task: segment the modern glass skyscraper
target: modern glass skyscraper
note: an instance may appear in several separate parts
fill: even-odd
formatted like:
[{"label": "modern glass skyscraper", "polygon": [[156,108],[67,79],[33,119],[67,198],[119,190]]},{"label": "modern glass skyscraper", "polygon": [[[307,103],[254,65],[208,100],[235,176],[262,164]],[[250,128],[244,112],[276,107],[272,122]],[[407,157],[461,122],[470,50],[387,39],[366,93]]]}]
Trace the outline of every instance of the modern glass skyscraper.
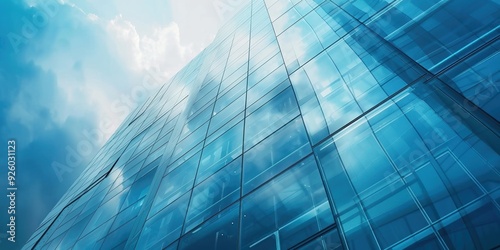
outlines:
[{"label": "modern glass skyscraper", "polygon": [[220,30],[213,43],[128,117],[44,221],[26,245],[25,249],[394,249],[491,249],[500,246],[500,85],[500,3],[496,0],[404,0],[253,0]]}]

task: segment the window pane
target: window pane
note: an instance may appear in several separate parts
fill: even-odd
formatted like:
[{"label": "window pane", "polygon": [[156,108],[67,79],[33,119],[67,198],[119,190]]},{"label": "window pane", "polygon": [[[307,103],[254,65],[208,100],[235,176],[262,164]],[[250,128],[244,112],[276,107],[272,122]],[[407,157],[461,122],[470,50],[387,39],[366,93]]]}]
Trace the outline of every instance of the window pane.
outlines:
[{"label": "window pane", "polygon": [[239,203],[237,203],[212,218],[197,228],[183,236],[179,245],[179,249],[188,250],[197,250],[201,249],[212,250],[238,249],[239,207]]},{"label": "window pane", "polygon": [[293,90],[289,87],[253,113],[247,117],[245,133],[245,149],[248,149],[286,123],[291,119],[299,114],[298,108]]},{"label": "window pane", "polygon": [[[342,229],[350,249],[364,249],[379,246],[383,248],[392,248],[399,244],[402,248],[412,242],[398,243],[410,238],[422,246],[431,246],[436,244],[436,231],[426,230],[431,226],[444,226],[453,222],[444,222],[454,217],[453,225],[446,229],[453,232],[451,238],[460,240],[447,242],[448,247],[455,248],[459,245],[469,248],[484,248],[475,238],[488,237],[481,228],[478,233],[469,231],[482,227],[469,222],[465,227],[469,232],[461,231],[460,220],[467,221],[465,209],[481,210],[485,213],[490,213],[491,222],[498,224],[498,208],[487,207],[483,198],[493,196],[500,180],[496,167],[499,161],[498,146],[491,138],[499,138],[471,115],[465,116],[461,107],[445,96],[439,95],[426,85],[419,84],[413,89],[409,89],[334,136],[332,141],[327,141],[315,149],[317,155],[325,174]],[[360,157],[358,152],[369,152],[369,157]],[[492,227],[487,231],[494,231],[498,228]],[[471,241],[466,241],[470,232]]]},{"label": "window pane", "polygon": [[241,175],[241,157],[240,157],[204,181],[194,188],[185,224],[185,232],[190,230],[211,216],[219,212],[239,198]]},{"label": "window pane", "polygon": [[198,174],[196,183],[199,183],[209,176],[214,173],[222,167],[236,158],[241,154],[243,135],[243,122],[240,122],[221,136],[209,144],[205,146],[200,163],[199,173]]},{"label": "window pane", "polygon": [[266,249],[276,249],[278,244],[282,249],[288,249],[294,245],[333,223],[333,217],[326,195],[314,158],[309,157],[249,195],[242,200],[242,249],[253,249],[266,247]]},{"label": "window pane", "polygon": [[244,157],[243,172],[243,193],[245,194],[257,187],[283,170],[311,152],[310,145],[301,118],[298,117],[253,148],[246,152]]},{"label": "window pane", "polygon": [[318,238],[302,247],[298,248],[301,250],[340,250],[344,249],[341,242],[338,231],[336,228],[331,231],[319,237]]},{"label": "window pane", "polygon": [[189,199],[189,193],[187,193],[154,216],[148,220],[146,222],[143,228],[138,242],[136,247],[142,249],[147,249],[155,245],[167,246],[174,241],[180,236],[182,228],[182,224],[184,220]]},{"label": "window pane", "polygon": [[199,151],[197,154],[188,160],[178,167],[173,170],[165,176],[163,178],[157,192],[151,209],[149,213],[148,217],[150,217],[186,192],[192,188],[196,172],[196,171],[200,154]]}]

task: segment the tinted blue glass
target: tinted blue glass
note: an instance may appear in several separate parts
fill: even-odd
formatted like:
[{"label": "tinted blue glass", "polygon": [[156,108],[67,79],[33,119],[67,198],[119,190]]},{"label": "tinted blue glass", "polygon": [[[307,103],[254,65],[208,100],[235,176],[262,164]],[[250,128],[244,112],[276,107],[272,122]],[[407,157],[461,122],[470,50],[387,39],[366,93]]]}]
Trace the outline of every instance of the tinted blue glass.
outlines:
[{"label": "tinted blue glass", "polygon": [[150,217],[186,192],[191,189],[193,185],[199,158],[201,153],[197,153],[197,154],[164,176],[159,187],[154,200],[149,216]]},{"label": "tinted blue glass", "polygon": [[218,112],[214,110],[213,116],[210,122],[210,126],[209,133],[211,133],[216,130],[218,129],[230,120],[235,116],[240,113],[244,110],[245,102],[245,95],[241,95],[233,102],[227,107],[219,112]]},{"label": "tinted blue glass", "polygon": [[373,1],[361,0],[355,0],[351,1],[345,0],[333,0],[333,2],[339,5],[351,15],[360,21],[364,21],[383,8],[394,0],[377,0]]},{"label": "tinted blue glass", "polygon": [[125,224],[116,230],[109,233],[108,234],[105,238],[102,245],[101,246],[102,249],[118,249],[123,248],[123,243],[125,243],[128,238],[133,226],[133,221],[130,221]]},{"label": "tinted blue glass", "polygon": [[202,125],[210,118],[210,114],[212,110],[213,106],[211,105],[207,107],[204,110],[190,118],[190,119],[185,125],[182,131],[181,136],[181,140],[195,131]]},{"label": "tinted blue glass", "polygon": [[152,179],[153,179],[156,172],[156,168],[148,173],[144,176],[134,182],[131,187],[129,191],[128,195],[123,204],[124,207],[127,207],[132,204],[136,202],[148,194]]},{"label": "tinted blue glass", "polygon": [[281,33],[297,21],[302,18],[302,17],[295,8],[291,8],[273,22],[273,25],[275,29],[277,35],[281,34]]},{"label": "tinted blue glass", "polygon": [[245,93],[245,82],[240,82],[233,87],[228,91],[219,97],[215,105],[214,111],[212,112],[218,113],[229,105],[234,101],[240,96]]},{"label": "tinted blue glass", "polygon": [[247,117],[246,121],[245,136],[245,149],[249,149],[260,141],[298,115],[299,112],[292,88],[288,88],[282,92]]},{"label": "tinted blue glass", "polygon": [[209,250],[211,249],[216,250],[237,249],[238,245],[239,212],[239,203],[237,203],[222,212],[192,231],[183,236],[180,241],[178,249],[194,249],[192,250],[205,249]]},{"label": "tinted blue glass", "polygon": [[[380,146],[378,142],[371,132],[370,128],[364,123],[363,123],[348,130],[337,137],[335,141],[340,158],[345,166],[355,190],[360,193],[371,189],[387,176],[391,174],[395,171],[391,163]],[[370,152],[370,158],[364,157],[358,157],[355,152]]]},{"label": "tinted blue glass", "polygon": [[60,242],[58,246],[59,247],[63,249],[68,249],[72,247],[75,242],[75,238],[76,240],[82,232],[85,227],[85,226],[89,221],[91,217],[92,216],[88,216],[77,222],[69,229],[67,233],[64,234],[64,238]]},{"label": "tinted blue glass", "polygon": [[208,122],[203,125],[194,131],[188,136],[183,140],[178,142],[176,145],[174,152],[172,156],[173,159],[176,159],[187,153],[187,152],[195,147],[201,142],[202,142],[204,138],[206,135],[209,123]]},{"label": "tinted blue glass", "polygon": [[[86,227],[83,233],[84,235],[106,222],[113,222],[110,219],[118,213],[122,204],[128,193],[128,189],[119,193],[109,200],[105,202],[97,209],[89,222]],[[110,225],[106,225],[109,227]]]},{"label": "tinted blue glass", "polygon": [[274,21],[275,20],[282,15],[288,10],[292,8],[294,5],[294,1],[292,1],[288,0],[284,1],[266,0],[265,2],[267,5],[270,19]]},{"label": "tinted blue glass", "polygon": [[428,224],[423,215],[410,195],[409,191],[404,187],[402,182],[396,181],[389,184],[377,190],[370,194],[361,194],[364,208],[366,209],[366,214],[381,247],[388,248],[395,243],[420,230]]},{"label": "tinted blue glass", "polygon": [[202,222],[211,216],[219,212],[239,198],[241,177],[241,158],[238,158],[194,188],[189,207],[185,223],[184,231],[188,231]]},{"label": "tinted blue glass", "polygon": [[296,96],[298,103],[299,103],[305,126],[313,144],[318,142],[329,134],[329,133],[325,119],[325,115],[323,113],[313,88],[307,75],[303,68],[301,68],[296,71],[290,76],[290,80],[293,86]]},{"label": "tinted blue glass", "polygon": [[[247,95],[248,100],[247,102],[247,106],[250,107],[263,105],[260,101],[261,98],[265,98],[266,94],[271,91],[271,92],[278,88],[282,90],[283,89],[278,87],[281,85],[287,85],[284,87],[286,87],[290,84],[285,80],[287,79],[286,75],[278,76],[280,78],[277,78],[269,80],[268,79],[273,77],[275,75],[273,74],[256,85],[250,89],[248,90]],[[251,113],[253,110],[252,108]]]},{"label": "tinted blue glass", "polygon": [[311,152],[311,150],[302,121],[300,117],[293,120],[285,126],[253,148],[245,153],[243,167],[243,193],[247,193],[285,169],[286,168]]},{"label": "tinted blue glass", "polygon": [[[253,90],[252,93],[254,93],[254,91],[261,91],[267,89],[270,87],[274,86],[283,81],[287,78],[287,74],[286,69],[284,65],[281,65],[275,69],[267,75],[263,76],[263,78],[262,79],[258,79],[259,81],[249,78],[248,81],[248,88],[254,88],[254,86],[258,88],[258,89]],[[249,96],[249,102],[250,104],[256,99],[255,95],[251,95],[253,96]],[[261,85],[257,87],[256,85]]]},{"label": "tinted blue glass", "polygon": [[439,239],[436,233],[431,228],[427,228],[429,229],[424,230],[412,237],[397,245],[396,245],[394,249],[416,249],[414,250],[423,249],[440,249],[445,248],[443,244]]},{"label": "tinted blue glass", "polygon": [[299,66],[304,64],[314,56],[323,50],[323,48],[314,31],[307,21],[302,19],[278,36],[278,40],[282,51],[284,61],[289,71],[292,72],[296,70]]},{"label": "tinted blue glass", "polygon": [[[498,154],[492,153],[491,147],[472,139],[488,130],[476,134],[467,127],[459,125],[455,117],[462,112],[455,106],[452,112],[447,101],[442,103],[431,91],[425,92],[425,87],[421,84],[417,90],[408,91],[395,99],[395,104],[389,103],[381,107],[365,119],[358,121],[334,137],[335,144],[328,142],[316,150],[319,159],[325,172],[336,209],[349,246],[362,249],[369,246],[359,246],[360,237],[366,237],[373,232],[380,248],[393,247],[397,242],[426,228],[428,224],[446,217],[483,196],[485,191],[500,180],[498,174],[493,170],[493,166],[498,160]],[[435,237],[420,234],[415,240],[415,245],[436,245]],[[369,162],[355,156],[354,152],[370,152]],[[481,158],[481,165],[468,166],[472,158]],[[473,141],[478,144],[466,144],[458,137]],[[477,243],[467,243],[465,236],[463,244],[477,247]],[[481,125],[475,125],[474,130],[480,129]],[[479,177],[480,184],[472,180]],[[423,209],[419,208],[415,202],[419,202]],[[351,200],[354,195],[360,200]],[[364,242],[374,242],[365,238]],[[447,116],[437,115],[444,112]],[[483,177],[488,172],[488,178]]]},{"label": "tinted blue glass", "polygon": [[[255,102],[247,102],[247,106],[246,113],[251,114],[252,113],[284,90],[290,86],[290,80],[286,79],[281,82],[276,82],[271,85],[267,84],[260,84],[250,90],[247,94],[248,99],[253,98]],[[258,93],[261,95],[254,95]]]},{"label": "tinted blue glass", "polygon": [[457,214],[446,219],[443,223],[445,226],[438,231],[447,244],[452,248],[487,249],[493,249],[498,246],[499,242],[498,236],[500,232],[500,225],[496,222],[500,221],[500,212],[497,206],[486,200],[483,200],[481,206],[471,206],[465,210],[463,215]]},{"label": "tinted blue glass", "polygon": [[313,157],[309,157],[292,168],[242,199],[242,249],[281,249],[288,249],[302,240],[333,223],[333,219],[323,186]]},{"label": "tinted blue glass", "polygon": [[497,40],[496,42],[482,50],[470,58],[460,63],[445,73],[442,77],[443,81],[468,99],[492,116],[498,121],[500,120],[500,112],[497,107],[500,100],[500,87],[498,84],[500,76],[497,65],[500,60],[500,41]]},{"label": "tinted blue glass", "polygon": [[459,0],[451,2],[445,1],[419,1],[415,0],[399,2],[395,7],[386,9],[386,12],[371,23],[375,30],[416,61],[428,69],[435,73],[444,68],[464,54],[469,52],[495,36],[493,30],[499,25],[498,14],[500,6],[496,1],[478,1],[471,3],[465,0]]},{"label": "tinted blue glass", "polygon": [[[361,113],[360,108],[355,101],[353,95],[330,58],[327,53],[323,53],[309,62],[304,68],[316,93],[330,131],[334,131],[336,130]],[[357,57],[352,53],[355,58],[347,59],[342,63],[347,63],[351,61],[355,61]],[[335,50],[344,51],[349,51],[350,49],[346,46],[348,48],[340,48],[334,47]],[[343,55],[346,56],[347,52]]]},{"label": "tinted blue glass", "polygon": [[345,171],[339,158],[339,156],[333,141],[328,141],[314,150],[324,172],[334,204],[342,232],[345,236],[349,248],[356,249],[375,249],[379,248],[378,244],[374,238],[374,234],[369,224],[362,206],[354,199],[357,195],[353,188],[348,175]]},{"label": "tinted blue glass", "polygon": [[[262,79],[270,74],[283,64],[283,60],[281,54],[277,53],[269,59],[265,58],[267,59],[253,71],[254,72],[249,73],[248,79],[250,83],[257,83],[261,81]],[[253,84],[249,86],[253,88]]]},{"label": "tinted blue glass", "polygon": [[180,236],[183,222],[185,217],[189,199],[189,192],[171,204],[154,216],[147,220],[143,228],[138,242],[136,247],[143,249],[148,249],[154,246],[166,246],[173,242]]},{"label": "tinted blue glass", "polygon": [[[89,240],[95,242],[97,238],[98,239],[99,239],[95,246],[99,247],[102,243],[104,238],[107,234],[112,223],[112,220],[108,220],[107,222],[96,228],[94,230],[87,234],[84,232],[81,234],[79,242],[83,243],[84,244],[88,244]],[[79,247],[76,247],[78,243],[76,243],[74,248],[79,249]],[[74,237],[73,240],[75,239]]]},{"label": "tinted blue glass", "polygon": [[299,248],[301,250],[339,250],[344,249],[341,242],[338,231],[337,229],[333,229],[333,230],[329,232],[322,235],[313,241]]},{"label": "tinted blue glass", "polygon": [[241,122],[230,129],[218,138],[209,144],[205,146],[201,159],[200,163],[200,167],[197,176],[197,183],[199,183],[212,174],[217,171],[222,167],[233,160],[241,154],[242,147],[243,133],[243,123]]},{"label": "tinted blue glass", "polygon": [[[318,13],[337,35],[337,36],[342,37],[353,29],[360,24],[360,23],[341,8],[339,8],[334,4],[330,1],[325,1],[318,7],[314,11]],[[323,2],[321,1],[315,1],[318,2]]]},{"label": "tinted blue glass", "polygon": [[112,226],[109,231],[113,231],[127,222],[131,220],[137,216],[144,202],[144,198],[141,199],[135,203],[124,209],[118,214],[117,214],[115,218]]},{"label": "tinted blue glass", "polygon": [[271,35],[273,33],[272,29],[266,30],[266,34],[260,34],[259,36],[255,35],[252,36],[252,41],[251,56],[249,62],[249,73],[254,72],[262,63],[266,61],[270,58],[277,54],[281,55],[276,38]]},{"label": "tinted blue glass", "polygon": [[[498,87],[500,5],[498,1],[437,0],[252,0],[222,27],[212,43],[191,62],[134,111],[104,146],[27,243],[24,249],[341,249],[428,249],[493,249],[500,245],[500,159]],[[228,6],[217,2],[218,12]]]}]

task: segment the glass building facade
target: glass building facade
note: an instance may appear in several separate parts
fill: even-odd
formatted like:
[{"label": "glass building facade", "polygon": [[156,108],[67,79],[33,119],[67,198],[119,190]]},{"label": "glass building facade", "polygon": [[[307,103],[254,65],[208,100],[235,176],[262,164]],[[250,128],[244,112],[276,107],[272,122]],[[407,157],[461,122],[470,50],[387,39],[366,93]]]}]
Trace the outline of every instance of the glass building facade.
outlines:
[{"label": "glass building facade", "polygon": [[23,249],[311,249],[491,249],[500,247],[500,52],[500,2],[496,0],[330,0],[252,0],[220,30],[213,43],[128,117],[91,162],[88,167],[46,218]]}]

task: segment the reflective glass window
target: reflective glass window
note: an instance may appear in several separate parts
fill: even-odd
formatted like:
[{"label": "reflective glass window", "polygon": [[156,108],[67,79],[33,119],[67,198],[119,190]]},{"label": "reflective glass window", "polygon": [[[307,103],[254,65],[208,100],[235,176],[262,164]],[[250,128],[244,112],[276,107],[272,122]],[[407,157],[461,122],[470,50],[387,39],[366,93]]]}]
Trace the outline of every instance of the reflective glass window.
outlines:
[{"label": "reflective glass window", "polygon": [[183,236],[180,241],[178,249],[188,250],[186,249],[199,250],[197,249],[217,250],[236,249],[238,248],[239,210],[239,203],[237,203],[223,211],[192,231]]},{"label": "reflective glass window", "polygon": [[269,137],[245,153],[243,167],[243,193],[247,193],[271,178],[279,173],[289,166],[308,154],[311,150],[301,117],[298,117]]},{"label": "reflective glass window", "polygon": [[197,154],[179,166],[172,170],[166,175],[163,178],[156,194],[154,200],[149,216],[150,217],[186,192],[192,188],[197,168],[200,153],[198,152]]},{"label": "reflective glass window", "polygon": [[110,232],[106,235],[102,245],[101,246],[102,249],[120,249],[120,245],[123,248],[127,240],[134,225],[133,221],[129,221],[119,228],[115,230]]},{"label": "reflective glass window", "polygon": [[143,249],[149,249],[154,246],[167,246],[174,241],[180,236],[182,228],[182,224],[184,220],[189,199],[189,193],[187,193],[154,216],[147,220],[142,229],[140,237],[136,247]]},{"label": "reflective glass window", "polygon": [[[360,120],[335,136],[332,141],[326,142],[315,150],[324,170],[346,239],[350,247],[363,249],[377,244],[384,248],[390,248],[403,239],[412,235],[416,243],[424,245],[433,245],[435,237],[426,231],[421,231],[430,224],[441,220],[457,212],[457,218],[464,215],[460,210],[467,209],[472,202],[477,202],[476,209],[487,205],[479,205],[479,200],[487,192],[493,192],[500,182],[500,176],[494,169],[500,159],[498,145],[488,139],[496,136],[469,116],[460,122],[458,118],[464,111],[458,106],[454,106],[449,99],[444,101],[442,96],[438,96],[425,85],[419,84],[416,88],[408,90]],[[478,247],[476,242],[466,242],[468,236],[464,231],[463,244]],[[369,157],[360,157],[354,152],[369,152]],[[491,210],[493,219],[499,210]],[[457,242],[449,243],[450,249]],[[370,235],[374,234],[376,242]]]},{"label": "reflective glass window", "polygon": [[246,83],[243,81],[237,84],[225,93],[218,97],[216,104],[215,103],[214,113],[218,113],[223,109],[225,108],[243,94],[245,93]]},{"label": "reflective glass window", "polygon": [[486,41],[494,38],[495,34],[494,30],[499,26],[498,16],[500,5],[494,1],[479,1],[471,2],[466,0],[448,1],[423,1],[413,0],[397,2],[396,6],[387,9],[371,22],[369,26],[383,37],[390,41],[403,52],[432,72],[436,73],[445,68],[462,56],[480,46]]},{"label": "reflective glass window", "polygon": [[210,134],[218,129],[244,110],[245,104],[245,98],[246,96],[244,94],[240,96],[233,102],[230,105],[218,112],[214,110],[213,116],[210,122],[210,128],[208,133]]},{"label": "reflective glass window", "polygon": [[338,230],[336,228],[326,233],[309,243],[297,249],[304,250],[340,250],[344,249],[343,247],[340,239]]},{"label": "reflective glass window", "polygon": [[241,122],[230,129],[218,138],[209,144],[204,147],[196,182],[199,183],[212,174],[228,163],[237,158],[242,152],[243,128],[243,122]]},{"label": "reflective glass window", "polygon": [[251,147],[283,125],[299,114],[299,112],[294,93],[291,87],[289,87],[247,117],[246,121],[245,136],[245,150]]},{"label": "reflective glass window", "polygon": [[238,158],[194,188],[189,207],[184,229],[184,231],[188,231],[211,216],[217,213],[238,199],[240,194],[241,168],[241,158]]},{"label": "reflective glass window", "polygon": [[438,230],[446,243],[451,249],[465,248],[470,249],[493,249],[498,246],[499,242],[498,236],[500,233],[500,227],[498,223],[500,220],[500,210],[492,203],[485,199],[480,203],[484,203],[480,206],[471,206],[467,208],[461,213],[457,213],[442,222],[443,227]]},{"label": "reflective glass window", "polygon": [[207,121],[206,123],[197,129],[183,140],[177,143],[175,147],[175,149],[172,155],[172,158],[175,159],[185,154],[203,141],[206,135],[209,123]]},{"label": "reflective glass window", "polygon": [[277,37],[282,51],[284,61],[289,71],[292,72],[312,58],[317,54],[323,50],[323,47],[315,34],[313,29],[305,19],[301,19]]},{"label": "reflective glass window", "polygon": [[313,156],[309,157],[242,199],[242,249],[289,249],[296,244],[333,223],[333,218],[323,185]]},{"label": "reflective glass window", "polygon": [[498,109],[498,103],[500,103],[500,72],[497,65],[500,61],[500,42],[498,39],[496,42],[444,73],[442,77],[443,81],[458,92],[488,113],[498,121],[500,121],[500,109]]}]

